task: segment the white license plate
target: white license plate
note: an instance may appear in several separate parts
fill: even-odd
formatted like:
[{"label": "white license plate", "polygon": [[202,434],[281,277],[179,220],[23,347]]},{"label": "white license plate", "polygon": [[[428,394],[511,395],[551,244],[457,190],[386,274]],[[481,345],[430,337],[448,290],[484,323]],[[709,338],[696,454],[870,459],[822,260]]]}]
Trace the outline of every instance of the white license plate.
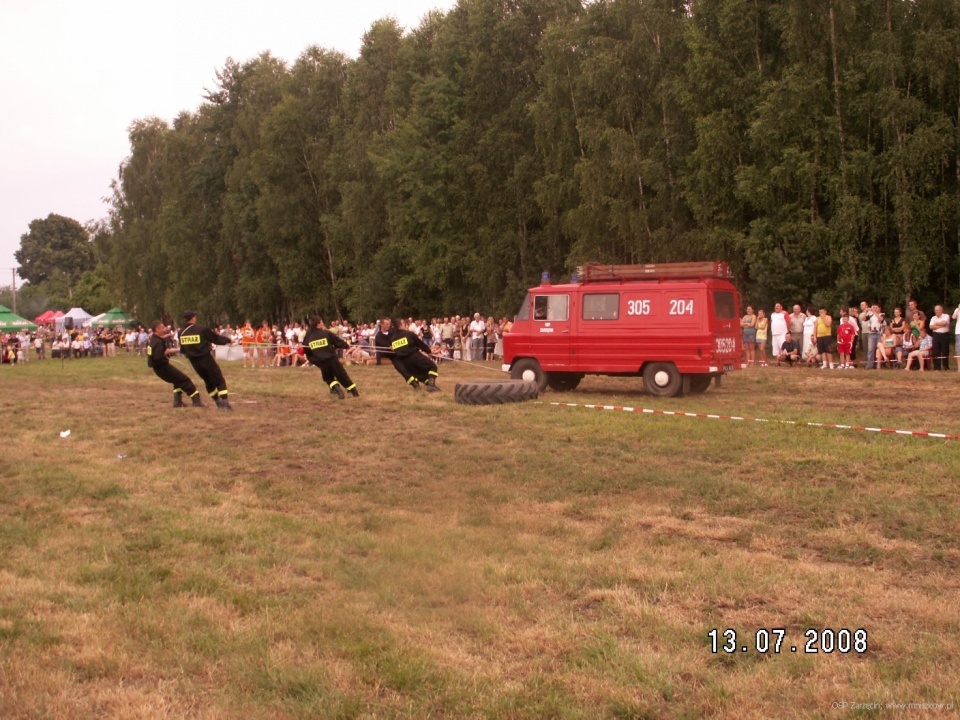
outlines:
[{"label": "white license plate", "polygon": [[723,371],[726,372],[733,372],[734,370],[734,366],[732,365],[723,365]]}]

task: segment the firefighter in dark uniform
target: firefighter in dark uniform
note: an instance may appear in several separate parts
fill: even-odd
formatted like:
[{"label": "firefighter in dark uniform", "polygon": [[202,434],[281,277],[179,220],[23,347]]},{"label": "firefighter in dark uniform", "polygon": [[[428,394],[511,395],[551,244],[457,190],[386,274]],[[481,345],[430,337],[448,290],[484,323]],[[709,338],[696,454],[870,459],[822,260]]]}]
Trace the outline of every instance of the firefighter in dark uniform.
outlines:
[{"label": "firefighter in dark uniform", "polygon": [[149,340],[147,350],[147,361],[148,367],[152,368],[157,376],[166,382],[173,384],[174,388],[173,407],[184,407],[183,395],[190,397],[194,406],[203,406],[198,390],[189,377],[171,364],[168,356],[178,352],[172,343],[173,333],[162,321],[156,321],[153,325],[153,334]]},{"label": "firefighter in dark uniform", "polygon": [[197,312],[187,310],[182,317],[187,324],[178,334],[181,354],[186,357],[204,382],[206,391],[215,401],[218,408],[224,410],[232,410],[228,400],[228,391],[222,372],[214,357],[211,345],[231,345],[231,339],[215,333],[207,327],[196,324]]},{"label": "firefighter in dark uniform", "polygon": [[324,381],[329,385],[332,394],[336,394],[342,401],[345,397],[344,388],[355,397],[359,397],[359,392],[340,362],[337,353],[337,349],[346,349],[349,345],[336,335],[325,328],[322,318],[318,316],[311,319],[312,326],[305,335],[302,343],[309,362],[320,369]]},{"label": "firefighter in dark uniform", "polygon": [[430,349],[421,338],[406,328],[406,324],[402,319],[398,319],[391,346],[393,363],[395,367],[411,387],[418,389],[421,382],[425,383],[428,392],[440,391],[436,384],[436,379],[439,375],[436,363],[429,357]]},{"label": "firefighter in dark uniform", "polygon": [[394,338],[395,329],[391,327],[392,322],[390,318],[383,318],[380,323],[378,330],[374,337],[374,345],[376,357],[376,364],[381,366],[381,361],[384,356],[392,359],[392,353],[390,350],[391,344]]}]

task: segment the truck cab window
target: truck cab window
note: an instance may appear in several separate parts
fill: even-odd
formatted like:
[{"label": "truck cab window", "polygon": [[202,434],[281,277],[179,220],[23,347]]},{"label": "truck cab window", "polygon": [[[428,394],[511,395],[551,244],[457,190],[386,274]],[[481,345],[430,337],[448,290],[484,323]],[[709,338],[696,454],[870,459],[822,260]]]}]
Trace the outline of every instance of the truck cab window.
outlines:
[{"label": "truck cab window", "polygon": [[564,321],[568,320],[568,312],[569,300],[567,295],[539,295],[534,297],[534,320],[545,321]]}]

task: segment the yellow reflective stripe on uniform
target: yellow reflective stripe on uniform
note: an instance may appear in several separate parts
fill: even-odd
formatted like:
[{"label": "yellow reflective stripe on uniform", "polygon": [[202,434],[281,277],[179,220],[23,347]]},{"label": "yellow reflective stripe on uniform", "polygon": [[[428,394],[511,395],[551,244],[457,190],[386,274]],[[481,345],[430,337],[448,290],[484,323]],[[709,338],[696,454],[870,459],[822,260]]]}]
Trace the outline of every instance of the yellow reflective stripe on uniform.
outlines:
[{"label": "yellow reflective stripe on uniform", "polygon": [[328,339],[324,338],[312,341],[308,345],[309,349],[314,350],[326,347],[329,345]]},{"label": "yellow reflective stripe on uniform", "polygon": [[197,335],[184,335],[180,337],[180,345],[197,345],[201,343],[201,338],[199,334]]},{"label": "yellow reflective stripe on uniform", "polygon": [[409,343],[408,338],[405,337],[392,342],[391,347],[392,350],[395,350],[399,348],[407,346]]},{"label": "yellow reflective stripe on uniform", "polygon": [[148,356],[152,356],[152,346],[148,346],[147,351]]}]

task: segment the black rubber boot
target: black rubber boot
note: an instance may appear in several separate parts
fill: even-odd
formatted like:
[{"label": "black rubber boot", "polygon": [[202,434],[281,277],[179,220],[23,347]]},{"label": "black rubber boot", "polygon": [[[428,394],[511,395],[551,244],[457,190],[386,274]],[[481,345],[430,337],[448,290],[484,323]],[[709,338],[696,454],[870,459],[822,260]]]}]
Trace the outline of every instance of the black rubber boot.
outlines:
[{"label": "black rubber boot", "polygon": [[173,408],[180,408],[184,407],[183,399],[181,392],[175,392],[173,399]]},{"label": "black rubber boot", "polygon": [[337,395],[340,400],[345,400],[345,395],[342,387],[339,384],[332,387],[331,391]]},{"label": "black rubber boot", "polygon": [[232,411],[232,407],[229,402],[227,396],[218,396],[218,405],[219,409],[227,411]]},{"label": "black rubber boot", "polygon": [[426,390],[429,392],[437,392],[440,390],[436,385],[434,377],[430,377],[426,382]]},{"label": "black rubber boot", "polygon": [[193,407],[205,407],[198,392],[191,397]]},{"label": "black rubber boot", "polygon": [[416,390],[415,391],[420,389],[420,385],[419,381],[415,381],[411,383],[410,384],[412,389]]},{"label": "black rubber boot", "polygon": [[353,387],[350,391],[350,392],[353,397],[359,397],[360,395],[357,389]]}]

